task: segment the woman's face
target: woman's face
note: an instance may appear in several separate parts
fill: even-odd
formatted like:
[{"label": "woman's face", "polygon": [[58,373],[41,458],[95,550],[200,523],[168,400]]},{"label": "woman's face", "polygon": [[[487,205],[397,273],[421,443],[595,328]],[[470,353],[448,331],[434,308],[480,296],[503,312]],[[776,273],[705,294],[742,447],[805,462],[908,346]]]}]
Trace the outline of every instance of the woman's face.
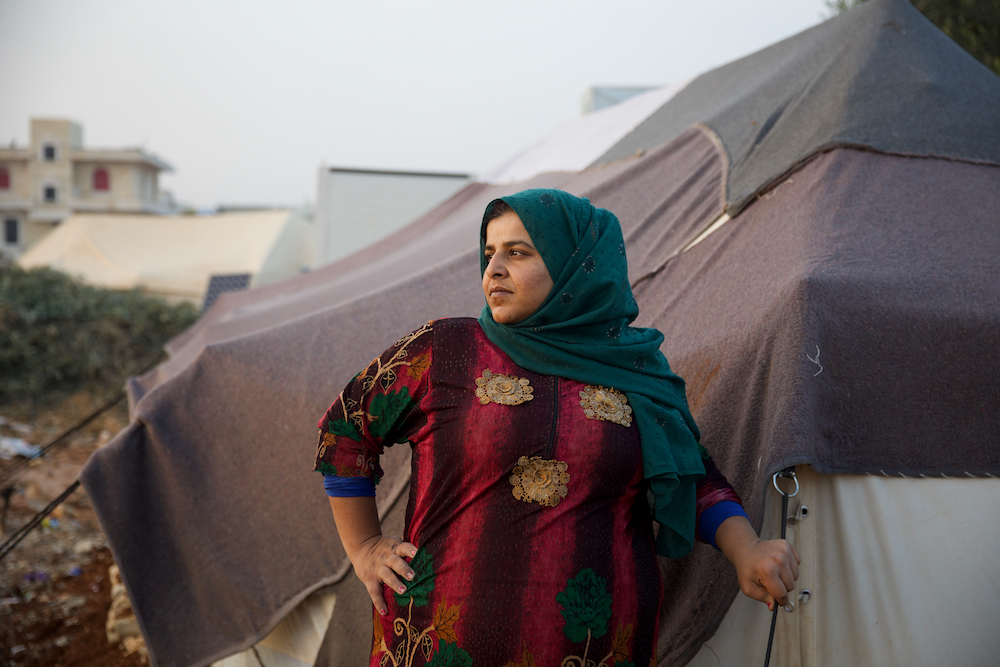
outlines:
[{"label": "woman's face", "polygon": [[483,290],[495,321],[502,324],[513,324],[524,320],[537,310],[545,300],[554,285],[541,255],[535,248],[519,216],[512,211],[488,222],[486,233],[485,253],[488,263],[483,276]]}]

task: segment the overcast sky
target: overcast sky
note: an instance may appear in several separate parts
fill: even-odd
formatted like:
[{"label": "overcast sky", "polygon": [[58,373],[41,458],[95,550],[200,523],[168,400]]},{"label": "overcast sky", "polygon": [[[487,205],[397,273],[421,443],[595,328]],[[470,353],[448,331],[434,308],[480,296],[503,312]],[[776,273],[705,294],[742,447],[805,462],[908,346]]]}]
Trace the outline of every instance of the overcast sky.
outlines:
[{"label": "overcast sky", "polygon": [[202,208],[221,204],[298,204],[315,199],[316,170],[321,165],[482,173],[580,113],[582,95],[591,85],[656,85],[683,81],[817,24],[828,11],[823,0],[504,0],[488,3],[473,0],[231,1],[189,0],[0,0],[0,143],[27,143],[30,116],[67,117],[83,124],[86,147],[143,146],[175,166],[160,182],[179,200]]}]

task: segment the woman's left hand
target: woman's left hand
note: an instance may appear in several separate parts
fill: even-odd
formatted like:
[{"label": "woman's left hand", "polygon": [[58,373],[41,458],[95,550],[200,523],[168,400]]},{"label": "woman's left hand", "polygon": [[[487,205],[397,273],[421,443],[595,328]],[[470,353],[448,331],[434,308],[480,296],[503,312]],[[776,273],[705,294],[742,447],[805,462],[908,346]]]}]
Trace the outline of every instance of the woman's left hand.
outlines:
[{"label": "woman's left hand", "polygon": [[734,565],[742,592],[749,597],[767,604],[769,610],[773,609],[774,601],[785,606],[798,578],[800,558],[794,547],[785,539],[761,540],[744,516],[735,516],[729,518],[720,525],[716,533],[715,540],[719,548]]}]

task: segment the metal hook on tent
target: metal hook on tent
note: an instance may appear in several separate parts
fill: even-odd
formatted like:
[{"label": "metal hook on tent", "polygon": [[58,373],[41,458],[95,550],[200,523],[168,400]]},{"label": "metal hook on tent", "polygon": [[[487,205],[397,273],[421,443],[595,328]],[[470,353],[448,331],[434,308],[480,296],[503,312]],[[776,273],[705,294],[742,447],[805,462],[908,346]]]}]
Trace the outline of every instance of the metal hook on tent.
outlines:
[{"label": "metal hook on tent", "polygon": [[[775,489],[786,499],[784,501],[787,505],[787,499],[795,496],[799,493],[800,487],[795,472],[794,467],[791,467],[773,474],[772,482]],[[778,485],[777,481],[779,477],[792,479],[795,483],[795,490],[790,494],[785,493]],[[782,540],[785,536],[784,524],[782,527]]]}]

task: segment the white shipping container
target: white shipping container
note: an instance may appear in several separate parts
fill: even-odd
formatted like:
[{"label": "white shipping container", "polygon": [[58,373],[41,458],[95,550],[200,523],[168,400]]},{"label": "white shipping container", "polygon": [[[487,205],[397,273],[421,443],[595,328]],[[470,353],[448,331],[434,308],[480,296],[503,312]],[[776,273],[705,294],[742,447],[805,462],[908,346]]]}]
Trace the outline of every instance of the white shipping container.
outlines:
[{"label": "white shipping container", "polygon": [[420,217],[469,183],[472,178],[466,174],[370,170],[329,167],[319,169],[316,218],[321,252],[319,264],[326,264],[346,256],[374,242]]}]

